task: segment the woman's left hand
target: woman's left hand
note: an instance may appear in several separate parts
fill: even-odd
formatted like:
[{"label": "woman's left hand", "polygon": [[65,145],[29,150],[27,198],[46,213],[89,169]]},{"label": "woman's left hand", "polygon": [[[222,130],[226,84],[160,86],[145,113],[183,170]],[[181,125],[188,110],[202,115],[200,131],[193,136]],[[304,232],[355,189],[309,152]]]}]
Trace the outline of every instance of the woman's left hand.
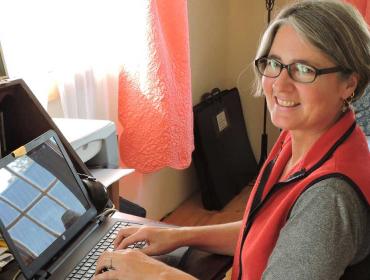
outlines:
[{"label": "woman's left hand", "polygon": [[96,271],[94,279],[97,280],[113,279],[117,280],[124,279],[191,279],[196,279],[191,276],[179,270],[169,266],[164,263],[146,255],[138,250],[132,249],[124,249],[126,250],[121,250],[109,252],[104,252],[99,258],[97,262]]}]

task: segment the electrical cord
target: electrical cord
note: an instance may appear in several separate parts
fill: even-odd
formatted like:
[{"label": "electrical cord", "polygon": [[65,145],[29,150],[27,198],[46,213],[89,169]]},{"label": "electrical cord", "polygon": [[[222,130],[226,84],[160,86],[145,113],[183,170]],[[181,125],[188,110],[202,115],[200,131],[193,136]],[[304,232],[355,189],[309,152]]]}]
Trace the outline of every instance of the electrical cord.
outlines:
[{"label": "electrical cord", "polygon": [[266,0],[266,9],[268,12],[268,16],[267,23],[269,24],[271,20],[271,12],[273,9],[275,2],[274,0]]},{"label": "electrical cord", "polygon": [[16,280],[21,273],[21,271],[19,268],[18,270],[13,277],[12,280]]},{"label": "electrical cord", "polygon": [[240,71],[236,81],[237,87],[242,93],[244,90],[242,86],[241,87],[241,82],[240,82],[242,77],[246,72],[246,71],[251,69],[253,65],[249,64],[247,65]]},{"label": "electrical cord", "polygon": [[98,215],[97,216],[98,220],[99,219],[102,217],[109,217],[113,215],[117,210],[116,208],[115,210],[114,204],[112,208],[106,208],[103,212]]}]

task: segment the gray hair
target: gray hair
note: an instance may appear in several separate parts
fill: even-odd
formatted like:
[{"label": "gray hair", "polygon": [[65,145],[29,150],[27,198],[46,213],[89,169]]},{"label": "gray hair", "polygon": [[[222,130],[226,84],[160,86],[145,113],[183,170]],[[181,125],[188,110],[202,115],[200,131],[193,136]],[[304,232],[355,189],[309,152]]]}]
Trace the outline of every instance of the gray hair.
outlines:
[{"label": "gray hair", "polygon": [[[334,63],[359,75],[359,81],[355,93],[354,99],[358,99],[363,93],[369,82],[370,72],[370,35],[368,27],[361,14],[351,5],[343,1],[327,0],[306,0],[288,6],[279,12],[277,16],[271,23],[264,34],[257,52],[256,59],[268,55],[275,36],[278,30],[282,25],[287,24],[291,26],[305,39],[310,43],[322,51]],[[260,76],[255,68],[256,80],[256,95],[262,95],[262,86]],[[348,73],[340,73],[344,78],[348,77]]]}]

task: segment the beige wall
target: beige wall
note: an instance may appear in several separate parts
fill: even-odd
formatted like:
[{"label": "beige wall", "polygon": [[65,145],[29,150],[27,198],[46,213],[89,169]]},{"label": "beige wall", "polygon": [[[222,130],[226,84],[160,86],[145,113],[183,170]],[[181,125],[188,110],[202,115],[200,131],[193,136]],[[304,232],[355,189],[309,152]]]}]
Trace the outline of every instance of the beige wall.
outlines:
[{"label": "beige wall", "polygon": [[120,181],[120,195],[129,200],[138,203],[147,210],[147,217],[154,219],[159,220],[172,211],[191,194],[197,189],[197,182],[193,166],[185,170],[174,170],[170,168],[165,168],[158,172],[147,174],[143,174],[136,172],[126,177]]},{"label": "beige wall", "polygon": [[[252,73],[251,68],[260,36],[266,24],[267,14],[265,10],[265,1],[261,0],[188,0],[189,25],[193,104],[197,104],[202,94],[216,87],[223,89],[235,87],[239,87],[249,137],[257,160],[259,159],[263,114],[263,99],[252,97],[251,92]],[[176,208],[179,204],[198,188],[197,180],[193,166],[185,170],[180,171],[167,168],[155,173],[143,175],[137,172],[120,181],[120,194],[124,197],[141,205],[146,208],[150,218],[159,219]],[[269,145],[272,145],[279,131],[268,124]],[[290,0],[279,0],[279,7]],[[243,75],[239,74],[246,69]]]},{"label": "beige wall", "polygon": [[[229,87],[237,86],[240,92],[243,109],[248,133],[253,150],[258,161],[260,157],[260,147],[261,135],[263,131],[263,118],[264,102],[263,98],[253,97],[253,79],[254,77],[252,69],[256,51],[262,34],[267,24],[267,13],[264,0],[253,0],[249,1],[241,0],[231,0],[229,3],[229,17],[227,57],[228,68],[227,69],[227,79],[226,86]],[[268,145],[270,150],[280,132],[271,124],[269,116],[267,116],[267,125]],[[293,0],[277,0],[273,10],[276,11],[286,4]]]},{"label": "beige wall", "polygon": [[226,88],[227,48],[228,17],[229,1],[221,0],[188,0],[189,29],[190,35],[190,50],[193,100],[193,104],[197,104],[200,100],[201,95],[215,87]]},{"label": "beige wall", "polygon": [[[200,100],[201,95],[215,87],[223,89],[235,87],[239,88],[247,128],[251,144],[257,160],[260,156],[260,142],[263,125],[263,111],[264,103],[263,99],[254,97],[252,89],[253,74],[252,72],[253,62],[260,37],[266,25],[267,15],[264,0],[188,0],[190,37],[193,103],[197,104]],[[267,133],[269,137],[269,148],[273,144],[278,134],[278,130],[272,126],[268,117]],[[275,10],[292,0],[281,0],[274,6]]]}]

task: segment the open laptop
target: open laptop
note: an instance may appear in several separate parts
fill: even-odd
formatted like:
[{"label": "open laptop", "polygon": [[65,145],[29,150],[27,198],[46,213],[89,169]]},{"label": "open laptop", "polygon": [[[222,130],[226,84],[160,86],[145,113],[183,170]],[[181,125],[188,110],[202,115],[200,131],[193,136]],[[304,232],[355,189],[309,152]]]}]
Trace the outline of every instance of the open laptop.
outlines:
[{"label": "open laptop", "polygon": [[[29,143],[19,148],[0,160],[0,229],[4,239],[12,252],[22,272],[24,279],[88,279],[92,277],[95,269],[95,261],[103,251],[113,246],[100,248],[99,253],[95,253],[90,250],[108,234],[111,234],[110,243],[113,239],[115,233],[119,227],[134,224],[128,221],[117,220],[97,215],[97,211],[89,199],[83,183],[76,172],[64,148],[57,135],[53,130],[49,130]],[[74,278],[71,273],[76,271],[83,259],[88,261],[90,266]]]}]

